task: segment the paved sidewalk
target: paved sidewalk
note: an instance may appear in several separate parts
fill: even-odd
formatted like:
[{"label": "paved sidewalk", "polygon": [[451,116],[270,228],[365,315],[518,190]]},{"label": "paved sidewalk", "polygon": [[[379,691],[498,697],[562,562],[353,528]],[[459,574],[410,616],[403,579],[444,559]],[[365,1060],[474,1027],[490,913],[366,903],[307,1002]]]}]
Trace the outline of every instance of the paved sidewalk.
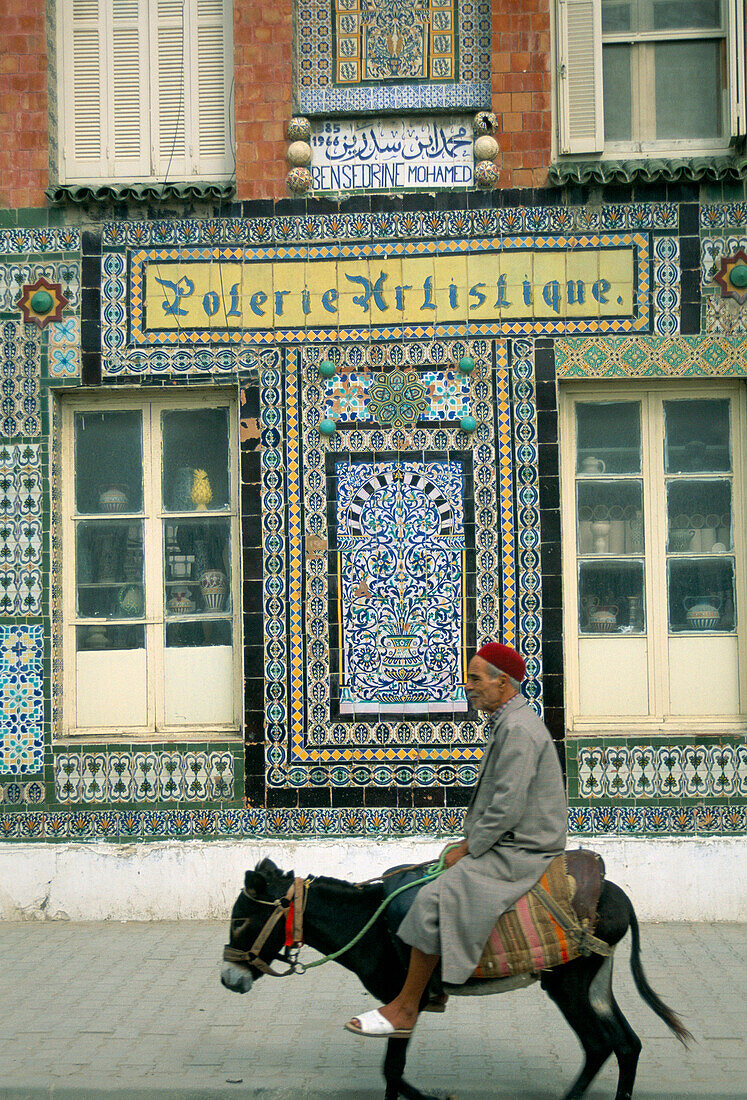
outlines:
[{"label": "paved sidewalk", "polygon": [[[217,976],[228,923],[0,923],[0,1100],[98,1100],[212,1100],[261,1098],[265,1100],[382,1100],[380,1065],[385,1045],[349,1036],[341,1027],[345,1019],[373,1005],[354,977],[332,963],[309,975],[277,981],[266,977],[243,998],[222,989]],[[747,987],[747,925],[648,925],[643,928],[644,963],[655,990],[683,1015],[699,1042],[687,1053],[633,991],[628,964],[628,939],[618,951],[615,987],[622,1007],[644,1043],[635,1100],[679,1100],[709,1097],[730,1100],[747,1097],[744,991]],[[445,1015],[425,1015],[411,1046],[408,1077],[419,1086],[467,1100],[558,1100],[580,1068],[581,1056],[575,1037],[538,986],[501,996],[452,1000]],[[614,1097],[616,1072],[608,1063],[588,1095],[591,1100]]]}]

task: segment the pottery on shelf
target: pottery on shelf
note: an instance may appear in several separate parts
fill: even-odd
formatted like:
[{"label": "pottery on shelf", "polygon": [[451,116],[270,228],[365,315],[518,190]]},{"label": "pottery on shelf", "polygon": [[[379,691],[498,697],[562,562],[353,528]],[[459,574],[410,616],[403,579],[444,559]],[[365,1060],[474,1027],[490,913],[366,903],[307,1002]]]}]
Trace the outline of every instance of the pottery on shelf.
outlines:
[{"label": "pottery on shelf", "polygon": [[116,486],[109,486],[100,493],[98,500],[100,508],[104,511],[109,512],[122,512],[126,510],[129,500],[127,492],[123,488]]},{"label": "pottery on shelf", "polygon": [[589,627],[593,632],[602,633],[610,632],[616,629],[617,625],[617,621],[618,609],[616,605],[606,605],[590,612],[589,617]]},{"label": "pottery on shelf", "polygon": [[167,609],[173,614],[187,614],[195,611],[195,604],[191,597],[191,593],[188,587],[174,589],[170,597],[167,602]]},{"label": "pottery on shelf", "polygon": [[143,611],[143,591],[141,585],[124,585],[119,591],[117,597],[117,602],[122,615],[126,617],[137,617],[141,615]]},{"label": "pottery on shelf", "polygon": [[221,570],[209,569],[200,576],[199,581],[203,601],[206,609],[212,611],[219,611],[223,609],[227,593],[227,577]]},{"label": "pottery on shelf", "polygon": [[201,469],[195,469],[191,493],[191,500],[194,505],[196,510],[203,511],[207,509],[207,505],[212,501],[213,497],[211,486],[206,471]]},{"label": "pottery on shelf", "polygon": [[719,598],[710,596],[686,597],[683,602],[686,612],[686,618],[688,626],[693,629],[700,630],[714,629],[720,621],[720,608],[721,602]]}]

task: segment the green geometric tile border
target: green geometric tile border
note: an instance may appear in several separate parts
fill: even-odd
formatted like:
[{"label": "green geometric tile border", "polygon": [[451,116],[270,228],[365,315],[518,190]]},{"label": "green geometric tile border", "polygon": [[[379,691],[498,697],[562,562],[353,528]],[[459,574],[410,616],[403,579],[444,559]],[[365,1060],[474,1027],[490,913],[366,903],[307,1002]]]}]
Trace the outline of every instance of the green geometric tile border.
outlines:
[{"label": "green geometric tile border", "polygon": [[709,377],[747,377],[747,338],[714,334],[692,336],[681,335],[670,337],[644,336],[572,337],[554,341],[557,377],[566,379],[579,378]]}]

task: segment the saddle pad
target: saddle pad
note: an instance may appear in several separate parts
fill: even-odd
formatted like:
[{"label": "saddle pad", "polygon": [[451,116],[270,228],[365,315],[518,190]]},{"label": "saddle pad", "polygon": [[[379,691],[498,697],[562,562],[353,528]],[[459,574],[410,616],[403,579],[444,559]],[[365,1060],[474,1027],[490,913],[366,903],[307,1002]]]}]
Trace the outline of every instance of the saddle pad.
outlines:
[{"label": "saddle pad", "polygon": [[[473,978],[478,979],[494,979],[547,969],[570,961],[579,955],[579,950],[538,898],[530,892],[519,900],[514,907],[500,917],[488,940]],[[572,906],[573,880],[567,876],[565,856],[561,855],[552,861],[539,883],[573,924],[578,924]]]}]

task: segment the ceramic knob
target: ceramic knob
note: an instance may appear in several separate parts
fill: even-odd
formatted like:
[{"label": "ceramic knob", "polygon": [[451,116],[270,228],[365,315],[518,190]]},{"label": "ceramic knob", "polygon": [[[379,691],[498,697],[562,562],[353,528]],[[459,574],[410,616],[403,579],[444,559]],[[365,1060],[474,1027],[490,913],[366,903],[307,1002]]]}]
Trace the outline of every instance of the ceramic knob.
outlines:
[{"label": "ceramic knob", "polygon": [[319,430],[322,435],[331,436],[336,430],[336,422],[331,419],[323,419],[319,425]]},{"label": "ceramic knob", "polygon": [[498,184],[499,176],[499,170],[495,164],[489,160],[484,160],[477,163],[475,167],[475,181],[479,187],[486,189],[494,188]]},{"label": "ceramic knob", "polygon": [[475,157],[479,161],[491,161],[499,154],[499,147],[497,141],[491,135],[481,135],[476,140],[474,144]]},{"label": "ceramic knob", "polygon": [[473,129],[476,134],[490,134],[495,133],[498,127],[498,122],[497,117],[493,112],[487,111],[480,111],[474,116],[473,123]]},{"label": "ceramic knob", "polygon": [[335,363],[329,360],[323,360],[319,366],[319,371],[322,376],[326,378],[329,378],[335,375],[336,369]]},{"label": "ceramic knob", "polygon": [[289,172],[286,179],[288,188],[293,192],[299,194],[307,194],[311,189],[313,184],[312,175],[309,169],[305,167],[294,167]]},{"label": "ceramic knob", "polygon": [[286,126],[286,134],[288,142],[294,142],[298,141],[305,142],[309,142],[311,135],[311,127],[310,122],[307,118],[301,117],[293,117],[288,122]]},{"label": "ceramic knob", "polygon": [[287,151],[287,159],[291,165],[296,166],[306,167],[310,164],[312,157],[312,150],[309,143],[302,141],[295,141],[289,147]]},{"label": "ceramic knob", "polygon": [[475,431],[477,427],[477,422],[475,418],[471,416],[463,416],[460,421],[460,427],[463,432],[469,434]]},{"label": "ceramic knob", "polygon": [[475,360],[469,356],[464,356],[459,360],[458,369],[462,374],[470,374],[475,368]]}]

